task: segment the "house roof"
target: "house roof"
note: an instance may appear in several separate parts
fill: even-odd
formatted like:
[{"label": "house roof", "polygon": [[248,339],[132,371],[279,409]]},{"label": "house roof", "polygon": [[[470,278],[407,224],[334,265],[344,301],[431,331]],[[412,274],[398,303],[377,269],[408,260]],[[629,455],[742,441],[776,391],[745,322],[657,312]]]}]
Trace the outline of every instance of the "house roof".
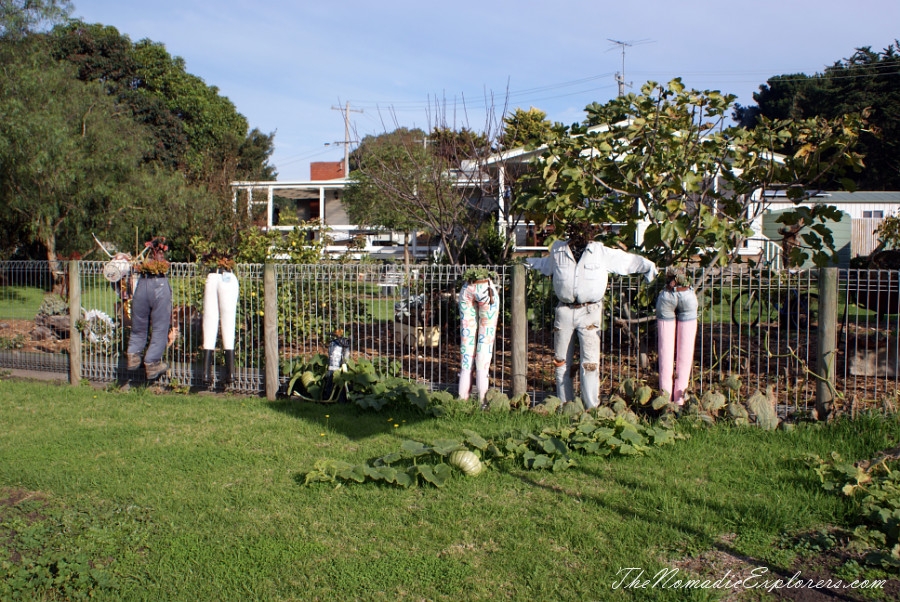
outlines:
[{"label": "house roof", "polygon": [[[853,203],[900,203],[900,191],[858,191],[854,192],[842,191],[824,191],[814,193],[807,202],[820,202],[834,205]],[[767,199],[787,199],[786,191],[782,190],[766,190],[763,195]]]},{"label": "house roof", "polygon": [[320,198],[321,190],[343,190],[347,183],[346,177],[341,179],[314,181],[243,181],[231,182],[232,190],[249,189],[272,189],[274,195],[292,199],[306,199],[315,200]]}]

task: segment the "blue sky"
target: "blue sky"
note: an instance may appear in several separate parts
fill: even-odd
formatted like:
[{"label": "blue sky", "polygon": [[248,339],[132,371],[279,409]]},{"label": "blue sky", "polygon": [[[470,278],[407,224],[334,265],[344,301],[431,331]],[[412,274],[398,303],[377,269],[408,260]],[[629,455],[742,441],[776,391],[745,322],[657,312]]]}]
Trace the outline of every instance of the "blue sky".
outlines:
[{"label": "blue sky", "polygon": [[460,0],[443,3],[401,0],[283,1],[237,0],[73,0],[75,18],[115,27],[134,41],[147,38],[164,44],[170,54],[184,58],[187,70],[217,88],[247,117],[250,126],[275,135],[273,162],[282,181],[308,180],[310,162],[343,159],[344,112],[332,109],[350,103],[351,139],[392,130],[398,125],[428,129],[440,119],[452,126],[485,130],[487,107],[494,106],[493,114],[534,106],[546,112],[549,119],[569,124],[583,119],[586,104],[606,101],[618,94],[614,74],[622,69],[622,47],[609,40],[625,41],[625,79],[637,89],[648,80],[663,82],[680,76],[688,87],[736,94],[740,104],[752,104],[752,93],[772,75],[817,72],[865,45],[879,52],[900,36],[900,3],[896,0],[761,0],[741,2],[694,0],[645,0],[638,2],[595,0]]}]

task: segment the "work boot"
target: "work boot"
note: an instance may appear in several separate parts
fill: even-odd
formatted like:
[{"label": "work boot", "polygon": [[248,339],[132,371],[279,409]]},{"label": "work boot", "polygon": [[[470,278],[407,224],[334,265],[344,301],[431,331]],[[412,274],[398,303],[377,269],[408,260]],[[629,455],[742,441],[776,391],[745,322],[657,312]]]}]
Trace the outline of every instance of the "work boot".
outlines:
[{"label": "work boot", "polygon": [[212,371],[214,355],[214,350],[203,350],[204,355],[203,358],[203,370],[202,381],[204,385],[210,385],[213,379],[212,375]]},{"label": "work boot", "polygon": [[152,380],[156,378],[165,373],[168,369],[168,365],[164,361],[160,361],[151,364],[149,363],[145,363],[145,368],[147,380]]},{"label": "work boot", "polygon": [[234,350],[225,350],[224,354],[225,358],[225,372],[224,383],[229,386],[234,380]]},{"label": "work boot", "polygon": [[127,362],[126,366],[128,370],[136,370],[141,366],[142,362],[142,356],[139,354],[135,354],[127,353],[126,356]]}]

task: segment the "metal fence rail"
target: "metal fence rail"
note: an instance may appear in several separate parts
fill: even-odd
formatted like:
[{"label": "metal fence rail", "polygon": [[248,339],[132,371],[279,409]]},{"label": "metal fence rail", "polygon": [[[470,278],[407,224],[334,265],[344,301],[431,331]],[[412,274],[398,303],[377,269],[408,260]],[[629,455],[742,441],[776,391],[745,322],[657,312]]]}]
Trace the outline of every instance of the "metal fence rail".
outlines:
[{"label": "metal fence rail", "polygon": [[[459,367],[458,300],[462,267],[413,265],[329,264],[314,265],[275,264],[274,308],[277,314],[278,384],[282,391],[293,371],[316,354],[324,353],[336,331],[350,339],[353,358],[369,360],[382,369],[392,367],[405,377],[436,389],[455,391]],[[815,408],[819,285],[816,270],[794,271],[734,267],[693,273],[701,304],[694,360],[692,392],[699,396],[734,374],[742,380],[745,395],[760,389],[776,396],[782,412]],[[70,335],[81,340],[81,376],[95,382],[142,383],[142,371],[127,371],[124,360],[129,330],[128,307],[118,289],[103,276],[104,263],[82,261],[50,267],[47,262],[0,262],[0,367],[67,374]],[[896,398],[900,380],[900,273],[892,271],[840,270],[838,297],[838,343],[835,388],[844,401],[870,402]],[[612,276],[604,304],[604,323],[601,332],[601,393],[609,394],[626,378],[637,378],[656,386],[656,334],[652,290],[635,278]],[[221,338],[217,344],[217,373],[210,389],[256,394],[266,392],[264,265],[239,265],[235,271],[240,284],[235,347],[235,381],[226,387],[223,381]],[[203,297],[207,274],[194,264],[173,264],[169,277],[173,292],[173,321],[177,334],[165,357],[172,369],[159,382],[200,389]],[[535,400],[554,394],[553,341],[554,296],[550,279],[529,271],[526,276],[527,335],[527,393]],[[511,269],[498,266],[501,314],[491,373],[491,386],[511,392]],[[73,326],[54,291],[66,293],[66,270],[77,265],[81,302],[80,317]]]}]

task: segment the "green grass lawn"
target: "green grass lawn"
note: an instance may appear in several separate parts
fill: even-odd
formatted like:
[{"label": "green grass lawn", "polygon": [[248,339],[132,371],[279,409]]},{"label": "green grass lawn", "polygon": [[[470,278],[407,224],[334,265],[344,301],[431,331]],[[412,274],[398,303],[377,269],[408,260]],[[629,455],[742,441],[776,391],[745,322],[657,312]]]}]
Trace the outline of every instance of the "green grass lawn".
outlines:
[{"label": "green grass lawn", "polygon": [[[690,438],[637,457],[577,457],[577,466],[563,472],[529,471],[512,464],[495,464],[475,479],[456,474],[444,487],[401,488],[375,484],[303,484],[304,475],[317,459],[330,458],[359,463],[398,449],[404,438],[430,442],[471,429],[490,439],[519,428],[532,430],[567,422],[564,417],[493,413],[431,418],[407,409],[376,413],[345,405],[320,405],[227,396],[156,394],[144,389],[121,392],[4,379],[0,385],[0,574],[17,575],[9,563],[14,558],[46,581],[8,581],[24,599],[74,599],[88,591],[98,600],[704,600],[727,593],[719,590],[613,589],[622,568],[639,567],[651,574],[717,548],[747,559],[755,566],[789,567],[800,551],[780,544],[786,535],[849,522],[854,506],[839,495],[826,491],[800,458],[810,452],[825,457],[835,450],[848,459],[867,458],[900,442],[900,421],[870,418],[827,426],[801,425],[791,432],[733,428],[689,429]],[[35,583],[54,583],[58,597],[39,591]]]},{"label": "green grass lawn", "polygon": [[0,319],[21,319],[30,320],[34,318],[37,313],[46,292],[44,289],[36,287],[14,286],[0,287]]}]

